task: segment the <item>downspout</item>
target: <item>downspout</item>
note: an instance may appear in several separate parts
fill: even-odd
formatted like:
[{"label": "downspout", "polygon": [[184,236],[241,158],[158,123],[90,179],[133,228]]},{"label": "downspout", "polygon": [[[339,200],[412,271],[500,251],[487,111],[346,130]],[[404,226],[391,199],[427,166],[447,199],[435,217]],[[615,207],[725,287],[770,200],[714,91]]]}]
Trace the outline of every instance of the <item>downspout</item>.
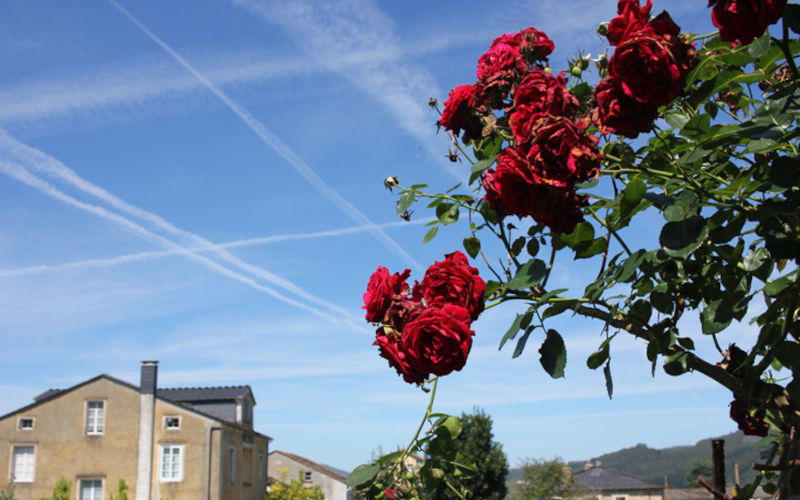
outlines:
[{"label": "downspout", "polygon": [[207,481],[207,500],[211,500],[211,486],[212,474],[213,452],[213,431],[221,431],[221,427],[211,427],[209,430],[208,460]]}]

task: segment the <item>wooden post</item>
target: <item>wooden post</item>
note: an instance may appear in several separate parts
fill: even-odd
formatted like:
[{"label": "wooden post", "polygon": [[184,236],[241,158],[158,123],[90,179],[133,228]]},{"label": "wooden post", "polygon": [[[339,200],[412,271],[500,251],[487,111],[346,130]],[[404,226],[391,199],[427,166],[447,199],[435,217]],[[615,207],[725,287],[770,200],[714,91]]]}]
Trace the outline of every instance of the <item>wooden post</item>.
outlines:
[{"label": "wooden post", "polygon": [[726,492],[725,469],[724,444],[724,440],[720,439],[712,440],[712,458],[714,477],[714,484],[715,488],[722,492]]}]

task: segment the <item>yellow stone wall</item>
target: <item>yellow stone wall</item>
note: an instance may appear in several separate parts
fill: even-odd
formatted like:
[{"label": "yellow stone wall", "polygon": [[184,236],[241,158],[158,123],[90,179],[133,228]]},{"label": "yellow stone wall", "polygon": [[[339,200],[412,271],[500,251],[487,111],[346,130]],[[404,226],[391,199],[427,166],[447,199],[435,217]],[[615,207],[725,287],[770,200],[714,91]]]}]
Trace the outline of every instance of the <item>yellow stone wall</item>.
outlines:
[{"label": "yellow stone wall", "polygon": [[[14,483],[15,500],[34,500],[51,496],[54,485],[61,476],[71,482],[71,498],[79,498],[79,482],[83,479],[99,479],[103,481],[103,499],[117,493],[118,479],[124,479],[128,486],[128,495],[132,500],[135,494],[138,447],[138,420],[140,396],[136,389],[102,377],[22,412],[17,412],[0,420],[0,475],[0,489],[7,484],[11,471],[12,450],[14,445],[35,446],[35,466],[33,483]],[[256,435],[253,444],[242,443],[243,431],[168,402],[156,399],[151,490],[153,499],[186,500],[206,499],[210,489],[210,498],[226,500],[262,500],[266,484],[266,467],[267,439]],[[163,443],[183,445],[183,479],[179,482],[160,482],[161,447]],[[85,433],[86,401],[104,401],[104,433],[95,437]],[[228,448],[235,449],[234,481],[228,481]],[[34,429],[19,430],[18,417],[34,417]],[[180,429],[171,431],[165,428],[165,416],[180,418]],[[259,475],[258,462],[261,453],[264,471]],[[248,470],[251,478],[243,478],[242,474]]]}]

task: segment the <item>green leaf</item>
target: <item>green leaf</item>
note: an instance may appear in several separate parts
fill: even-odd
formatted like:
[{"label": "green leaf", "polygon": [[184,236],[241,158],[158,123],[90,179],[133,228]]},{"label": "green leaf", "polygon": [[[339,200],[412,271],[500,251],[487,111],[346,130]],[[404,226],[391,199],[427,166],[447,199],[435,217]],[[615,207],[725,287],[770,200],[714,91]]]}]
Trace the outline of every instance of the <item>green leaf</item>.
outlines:
[{"label": "green leaf", "polygon": [[429,242],[435,237],[438,232],[438,230],[439,226],[434,226],[426,233],[423,239],[423,244],[427,244]]},{"label": "green leaf", "polygon": [[534,238],[530,238],[526,246],[526,249],[528,253],[531,257],[535,257],[537,255],[540,248],[539,242]]},{"label": "green leaf", "polygon": [[778,345],[775,351],[777,359],[785,366],[789,367],[794,372],[796,380],[800,372],[800,343],[783,339]]},{"label": "green leaf", "polygon": [[646,325],[648,322],[652,313],[652,309],[651,305],[648,301],[642,300],[636,300],[630,308],[629,312],[635,319],[639,324]]},{"label": "green leaf", "polygon": [[457,204],[451,203],[440,203],[436,208],[436,215],[440,222],[445,225],[450,225],[458,221],[459,215],[459,208]]},{"label": "green leaf", "polygon": [[773,296],[777,295],[792,284],[793,282],[789,276],[784,276],[766,284],[764,288],[764,293],[768,296]]},{"label": "green leaf", "polygon": [[566,363],[566,350],[564,342],[561,336],[554,329],[549,329],[545,340],[539,350],[540,355],[540,362],[547,373],[554,378],[560,378],[564,376],[564,370]]},{"label": "green leaf", "polygon": [[519,357],[523,352],[528,339],[534,328],[525,328],[525,333],[519,338],[516,346],[514,351],[512,355],[512,359]]},{"label": "green leaf", "polygon": [[523,314],[518,314],[506,333],[501,340],[499,345],[498,350],[502,349],[503,345],[509,340],[513,339],[516,335],[520,328],[521,323],[525,315]]},{"label": "green leaf", "polygon": [[463,240],[463,245],[466,251],[471,258],[476,258],[480,252],[481,244],[480,240],[476,237],[468,237]]},{"label": "green leaf", "polygon": [[763,138],[749,142],[745,150],[746,153],[762,153],[776,149],[776,147],[780,145],[776,140],[768,138]]},{"label": "green leaf", "polygon": [[731,302],[726,299],[717,299],[708,304],[701,313],[701,317],[702,333],[709,334],[717,333],[725,329],[733,321],[733,311]]},{"label": "green leaf", "polygon": [[659,238],[659,242],[668,255],[675,257],[686,257],[698,248],[699,248],[707,236],[708,230],[706,223],[706,219],[700,216],[692,216],[682,221],[674,222],[669,222],[663,226]]},{"label": "green leaf", "polygon": [[385,455],[384,455],[378,458],[378,463],[382,464],[386,465],[385,464],[390,462],[401,455],[403,452],[403,450],[398,450]]},{"label": "green leaf", "polygon": [[546,274],[546,266],[543,260],[537,259],[532,259],[521,266],[513,278],[506,284],[507,288],[515,290],[525,290],[540,282]]},{"label": "green leaf", "polygon": [[555,316],[574,306],[577,301],[575,300],[565,300],[558,302],[554,303],[547,308],[542,314],[542,320]]},{"label": "green leaf", "polygon": [[582,259],[591,257],[597,255],[606,251],[608,247],[608,239],[600,237],[589,242],[585,242],[576,249],[575,259]]},{"label": "green leaf", "polygon": [[608,345],[603,345],[601,349],[591,354],[587,359],[587,367],[591,369],[595,369],[601,366],[608,359],[609,355],[609,349]]},{"label": "green leaf", "polygon": [[761,248],[750,253],[744,258],[743,263],[743,267],[745,271],[750,272],[754,272],[764,264],[767,260],[769,256],[765,248]]},{"label": "green leaf", "polygon": [[473,164],[471,170],[471,174],[469,180],[469,184],[472,184],[476,179],[480,178],[481,173],[492,166],[496,160],[497,154],[495,153],[488,157],[480,160]]},{"label": "green leaf", "polygon": [[512,243],[511,248],[511,252],[513,256],[518,256],[524,247],[525,247],[526,241],[525,237],[520,236]]},{"label": "green leaf", "polygon": [[664,314],[672,314],[674,307],[674,303],[671,296],[667,293],[659,290],[654,290],[650,295],[650,300],[652,305],[660,312]]},{"label": "green leaf", "polygon": [[643,194],[646,192],[646,186],[644,182],[638,179],[633,179],[628,185],[623,192],[620,204],[620,214],[623,219],[627,218],[641,202]]},{"label": "green leaf", "polygon": [[677,342],[683,347],[686,349],[690,350],[694,350],[695,346],[694,342],[691,338],[687,337],[679,337],[681,338],[677,338]]},{"label": "green leaf", "polygon": [[754,59],[760,59],[766,55],[770,47],[770,36],[767,30],[762,36],[756,39],[751,42],[747,49],[748,54]]},{"label": "green leaf", "polygon": [[678,130],[684,127],[689,120],[687,116],[682,113],[678,112],[671,112],[664,115],[664,117],[666,122],[674,129]]},{"label": "green leaf", "polygon": [[452,416],[448,416],[443,419],[439,425],[439,427],[446,429],[452,439],[457,438],[460,434],[462,430],[463,426],[462,421],[458,417]]},{"label": "green leaf", "polygon": [[572,232],[568,234],[562,233],[560,237],[562,242],[572,249],[575,249],[577,246],[585,241],[588,241],[594,238],[594,227],[589,223],[584,221],[577,224]]},{"label": "green leaf", "polygon": [[610,360],[604,367],[603,371],[604,375],[607,392],[610,399],[612,399],[613,391],[613,383],[610,366]]},{"label": "green leaf", "polygon": [[357,487],[372,481],[377,475],[380,470],[380,466],[377,462],[372,464],[362,464],[355,468],[348,477],[346,481],[346,485]]},{"label": "green leaf", "polygon": [[486,288],[484,292],[483,299],[486,300],[493,294],[503,286],[500,282],[494,280],[490,280],[486,282]]},{"label": "green leaf", "polygon": [[398,201],[396,205],[396,210],[398,215],[403,214],[411,205],[415,201],[416,195],[416,191],[410,190],[404,193]]},{"label": "green leaf", "polygon": [[689,371],[688,364],[688,353],[681,351],[667,357],[664,364],[664,369],[667,374],[674,376],[680,375]]},{"label": "green leaf", "polygon": [[783,20],[794,33],[800,34],[800,5],[796,4],[788,4],[784,7],[783,16]]},{"label": "green leaf", "polygon": [[669,222],[678,222],[683,220],[686,218],[687,214],[684,208],[678,205],[672,205],[665,208],[663,212],[664,219]]}]

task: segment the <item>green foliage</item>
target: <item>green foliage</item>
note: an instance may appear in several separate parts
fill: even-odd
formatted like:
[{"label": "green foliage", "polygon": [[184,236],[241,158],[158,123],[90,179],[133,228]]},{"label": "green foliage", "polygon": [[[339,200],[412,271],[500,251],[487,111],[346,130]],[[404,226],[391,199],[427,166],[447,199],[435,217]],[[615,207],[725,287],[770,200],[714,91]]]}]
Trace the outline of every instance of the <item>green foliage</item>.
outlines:
[{"label": "green foliage", "polygon": [[[800,112],[800,76],[795,61],[800,53],[800,40],[790,37],[789,28],[800,26],[800,5],[786,7],[782,37],[771,38],[768,32],[750,44],[733,47],[712,34],[693,39],[699,58],[683,84],[684,93],[659,110],[664,120],[636,142],[606,133],[599,139],[602,158],[593,179],[576,186],[578,195],[587,197],[588,206],[579,207],[581,220],[567,235],[549,227],[573,227],[507,219],[484,202],[486,175],[504,149],[518,146],[507,124],[513,108],[493,106],[498,112],[473,110],[483,137],[461,137],[474,154],[470,182],[441,193],[426,193],[424,184],[400,189],[398,213],[405,212],[416,201],[425,200],[436,215],[423,241],[430,241],[441,227],[469,219],[465,250],[474,257],[495,246],[485,244],[486,237],[502,244],[500,256],[483,255],[495,281],[487,282],[487,308],[511,301],[520,306],[499,346],[517,340],[511,357],[520,357],[533,342],[538,343],[541,365],[550,377],[563,377],[568,358],[562,337],[546,324],[551,317],[577,315],[597,321],[601,339],[597,350],[585,362],[590,369],[602,369],[608,396],[613,394],[612,366],[614,337],[630,335],[644,342],[653,373],[659,366],[672,377],[696,371],[730,390],[736,403],[731,414],[745,432],[763,434],[769,428],[763,459],[773,471],[758,476],[736,496],[748,497],[759,482],[782,497],[800,494],[800,469],[785,465],[800,459],[800,262],[800,144],[797,123]],[[568,259],[588,259],[595,267],[578,287],[559,282],[559,267]],[[724,340],[725,333],[741,321],[750,321],[756,337],[752,345],[734,346]],[[716,345],[718,353],[705,360],[694,349],[703,340]],[[382,463],[359,470],[358,480],[378,477]],[[591,93],[584,83],[573,80],[573,92],[584,102]],[[648,238],[646,228],[661,218],[658,238]],[[556,209],[541,220],[562,216]],[[587,69],[581,65],[577,78]]]},{"label": "green foliage", "polygon": [[697,487],[702,486],[698,479],[702,477],[711,482],[713,475],[713,464],[710,460],[704,459],[694,459],[691,463],[685,477],[684,481],[685,487]]},{"label": "green foliage", "polygon": [[475,410],[472,414],[462,413],[460,418],[462,425],[461,432],[453,442],[453,448],[459,453],[471,460],[475,467],[475,472],[465,477],[462,469],[448,462],[447,456],[442,457],[432,449],[428,460],[433,462],[433,466],[442,470],[445,481],[437,481],[432,487],[422,492],[422,498],[429,500],[453,500],[461,498],[447,486],[448,482],[452,484],[460,484],[465,492],[464,498],[479,500],[502,500],[507,493],[506,480],[508,472],[507,459],[501,445],[493,440],[491,417],[482,410]]},{"label": "green foliage", "polygon": [[302,471],[298,473],[298,477],[294,478],[287,482],[288,469],[284,469],[279,471],[280,476],[279,480],[268,487],[268,491],[265,495],[265,500],[324,500],[324,495],[319,485],[308,487],[304,484]]},{"label": "green foliage", "polygon": [[512,487],[511,500],[528,500],[562,498],[569,498],[575,496],[575,483],[570,466],[559,458],[548,460],[541,459],[535,460],[528,460],[522,467],[522,477]]},{"label": "green foliage", "polygon": [[14,495],[13,476],[11,480],[6,486],[6,487],[0,490],[0,500],[14,500]]},{"label": "green foliage", "polygon": [[110,496],[110,500],[128,500],[128,487],[124,479],[119,479],[118,484],[118,493],[116,497],[112,494]]},{"label": "green foliage", "polygon": [[[59,479],[53,489],[51,498],[42,498],[38,500],[70,500],[70,495],[71,483],[62,476]],[[0,499],[4,498],[0,496]]]}]

